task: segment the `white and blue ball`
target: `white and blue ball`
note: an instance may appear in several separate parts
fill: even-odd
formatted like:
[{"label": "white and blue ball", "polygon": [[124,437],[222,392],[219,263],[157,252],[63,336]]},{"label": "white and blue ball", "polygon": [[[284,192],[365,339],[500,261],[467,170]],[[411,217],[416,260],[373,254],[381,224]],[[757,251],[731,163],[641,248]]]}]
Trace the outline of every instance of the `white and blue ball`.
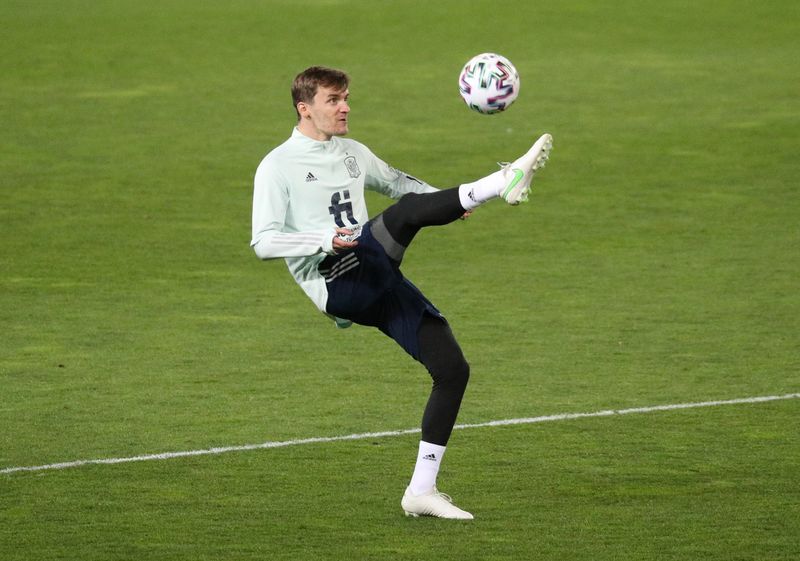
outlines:
[{"label": "white and blue ball", "polygon": [[462,69],[459,79],[459,86],[461,95],[467,105],[472,109],[483,114],[492,114],[504,111],[516,100],[520,89],[520,80],[518,72],[514,66],[507,58],[495,53],[482,53],[470,59]]}]

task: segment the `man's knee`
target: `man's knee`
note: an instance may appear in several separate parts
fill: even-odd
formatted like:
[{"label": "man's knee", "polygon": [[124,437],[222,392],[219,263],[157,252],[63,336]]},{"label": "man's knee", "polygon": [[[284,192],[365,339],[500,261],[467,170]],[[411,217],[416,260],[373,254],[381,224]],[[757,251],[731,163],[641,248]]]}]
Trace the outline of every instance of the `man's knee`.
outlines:
[{"label": "man's knee", "polygon": [[459,358],[455,359],[452,363],[448,364],[446,368],[433,379],[439,383],[445,383],[455,388],[459,388],[463,390],[466,387],[470,377],[470,365],[464,358],[462,354]]},{"label": "man's knee", "polygon": [[422,320],[418,333],[420,352],[420,360],[428,370],[433,379],[436,386],[443,385],[464,390],[470,377],[470,366],[463,354],[448,324],[441,318],[430,315],[426,315]]},{"label": "man's knee", "polygon": [[427,353],[423,358],[423,362],[433,379],[435,386],[446,386],[455,389],[457,388],[463,390],[466,386],[470,377],[470,366],[455,341],[446,341],[452,344],[443,344],[437,349],[435,353]]},{"label": "man's knee", "polygon": [[425,195],[416,193],[409,193],[404,195],[391,207],[386,211],[396,217],[396,221],[417,227],[418,217],[420,213],[416,211],[419,208],[420,200]]}]

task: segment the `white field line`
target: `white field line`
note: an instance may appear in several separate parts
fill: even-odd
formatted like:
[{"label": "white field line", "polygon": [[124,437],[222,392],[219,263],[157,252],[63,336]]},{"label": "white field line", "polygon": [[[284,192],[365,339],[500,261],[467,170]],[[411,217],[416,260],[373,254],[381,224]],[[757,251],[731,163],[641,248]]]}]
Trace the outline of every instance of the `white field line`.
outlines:
[{"label": "white field line", "polygon": [[[9,467],[0,469],[0,474],[9,474],[17,472],[29,472],[66,469],[90,465],[101,465],[160,460],[266,449],[322,443],[391,437],[421,433],[419,428],[400,430],[363,433],[326,437],[314,437],[302,439],[282,441],[272,441],[256,444],[220,447],[188,451],[170,452],[114,458],[79,460],[34,466]],[[730,405],[751,404],[783,400],[800,399],[800,393],[687,403],[660,405],[614,410],[578,413],[566,413],[535,417],[499,420],[477,423],[456,425],[454,429],[466,429],[540,423],[547,422],[656,412]]]}]

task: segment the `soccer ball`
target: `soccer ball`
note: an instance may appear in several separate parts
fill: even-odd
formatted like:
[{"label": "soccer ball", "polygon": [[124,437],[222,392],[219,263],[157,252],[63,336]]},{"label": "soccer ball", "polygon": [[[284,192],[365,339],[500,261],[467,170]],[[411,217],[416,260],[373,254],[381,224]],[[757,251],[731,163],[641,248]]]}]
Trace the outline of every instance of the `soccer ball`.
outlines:
[{"label": "soccer ball", "polygon": [[472,109],[483,114],[491,114],[504,111],[512,104],[519,94],[520,84],[519,74],[511,62],[503,56],[493,53],[484,53],[476,56],[468,61],[461,72],[459,79],[460,93],[466,104]]}]

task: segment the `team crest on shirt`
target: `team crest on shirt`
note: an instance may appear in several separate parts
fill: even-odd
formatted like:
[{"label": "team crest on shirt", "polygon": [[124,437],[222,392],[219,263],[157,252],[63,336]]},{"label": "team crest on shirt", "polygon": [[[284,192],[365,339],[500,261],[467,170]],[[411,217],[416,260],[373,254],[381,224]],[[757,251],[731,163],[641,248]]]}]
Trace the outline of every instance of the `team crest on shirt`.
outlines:
[{"label": "team crest on shirt", "polygon": [[348,156],[344,161],[346,167],[350,177],[355,178],[359,178],[361,171],[354,156]]}]

